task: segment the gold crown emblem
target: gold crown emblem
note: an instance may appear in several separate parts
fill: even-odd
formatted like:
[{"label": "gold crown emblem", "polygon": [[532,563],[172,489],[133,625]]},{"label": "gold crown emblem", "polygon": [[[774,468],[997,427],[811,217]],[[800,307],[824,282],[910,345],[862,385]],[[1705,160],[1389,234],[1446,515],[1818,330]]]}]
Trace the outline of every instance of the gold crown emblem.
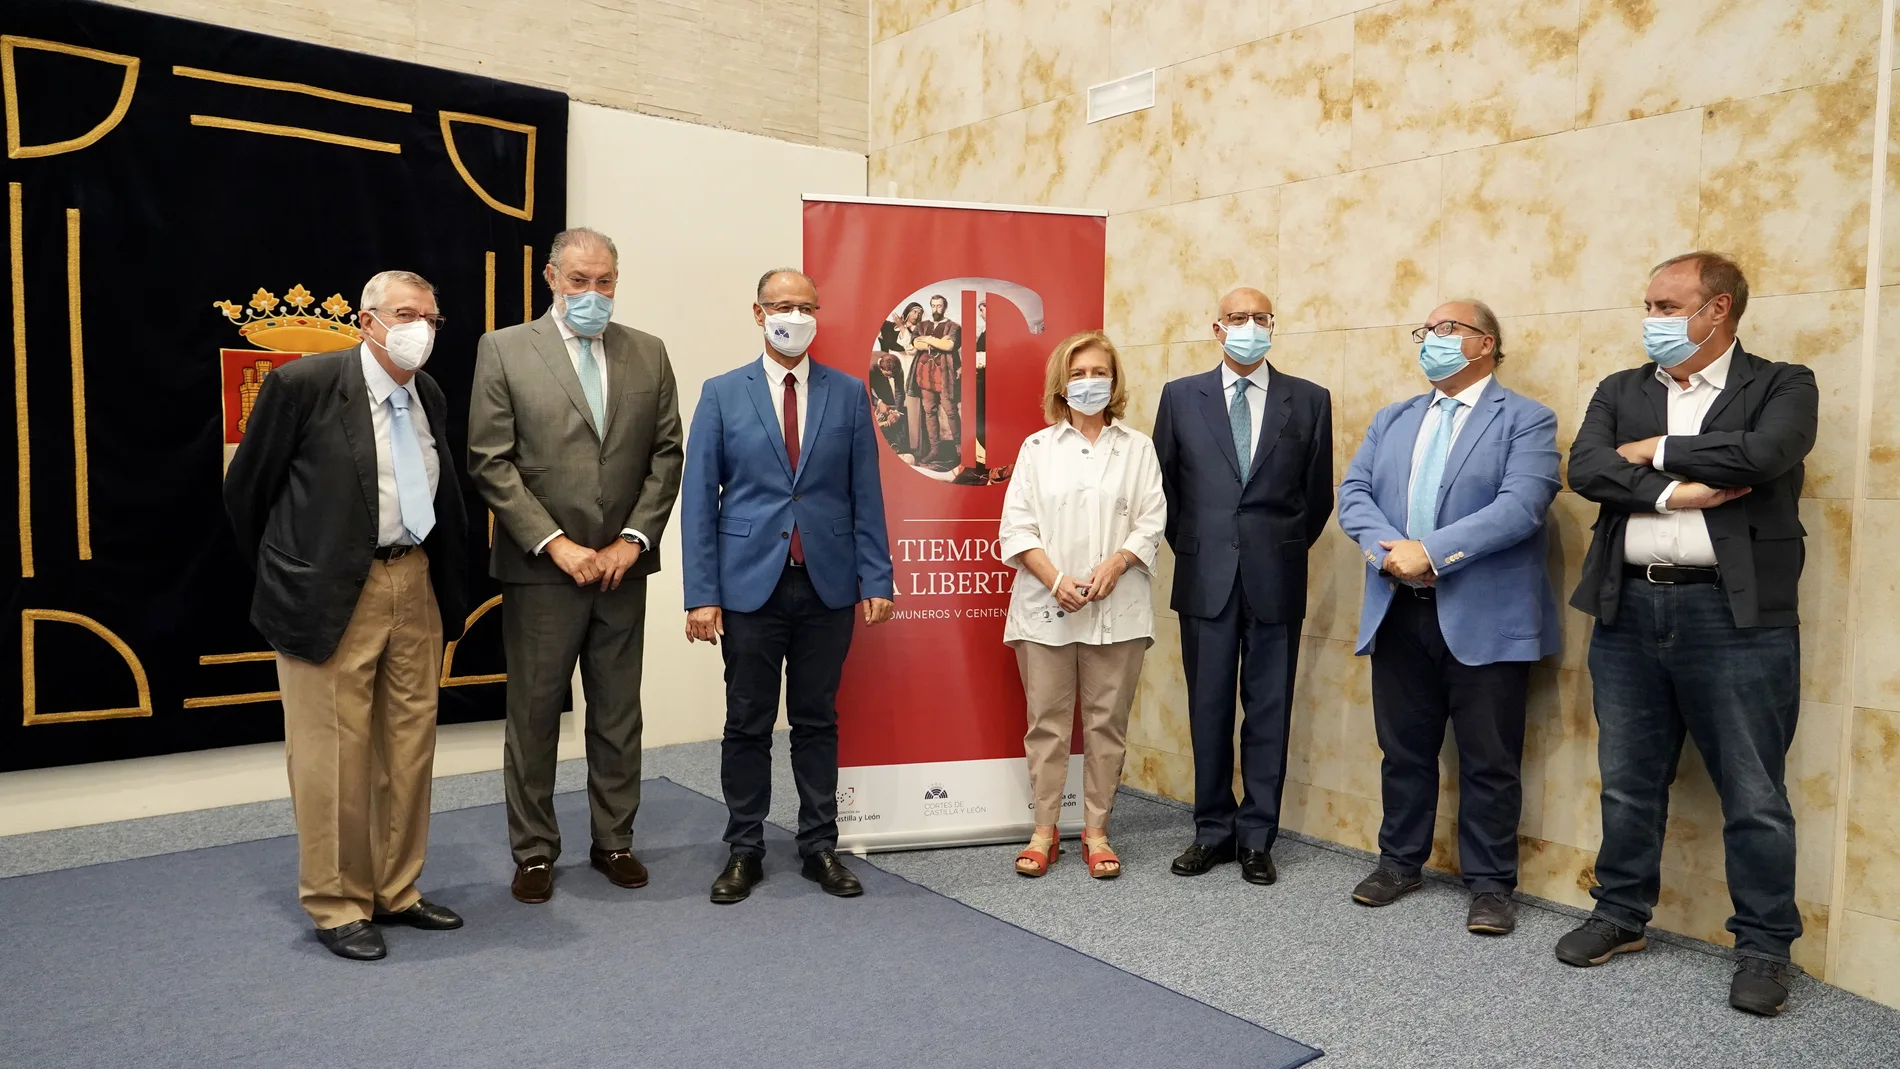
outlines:
[{"label": "gold crown emblem", "polygon": [[244,307],[230,301],[214,301],[212,305],[239,327],[239,334],[254,344],[269,350],[312,354],[339,351],[359,344],[360,329],[342,318],[354,310],[340,294],[333,294],[312,311],[316,299],[302,284],[296,284],[282,298],[260,287]]}]

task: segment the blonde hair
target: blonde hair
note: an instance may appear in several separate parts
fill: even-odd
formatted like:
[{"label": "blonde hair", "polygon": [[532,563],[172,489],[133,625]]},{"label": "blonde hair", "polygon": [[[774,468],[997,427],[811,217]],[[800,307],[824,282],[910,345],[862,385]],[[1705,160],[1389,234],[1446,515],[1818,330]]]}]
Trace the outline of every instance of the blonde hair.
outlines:
[{"label": "blonde hair", "polygon": [[1046,368],[1043,404],[1043,414],[1050,424],[1057,424],[1069,421],[1070,411],[1066,396],[1071,360],[1077,353],[1089,348],[1099,349],[1107,355],[1113,383],[1109,405],[1103,413],[1106,422],[1121,419],[1127,405],[1127,394],[1122,364],[1118,350],[1102,331],[1088,331],[1072,335],[1058,344],[1052,352]]}]

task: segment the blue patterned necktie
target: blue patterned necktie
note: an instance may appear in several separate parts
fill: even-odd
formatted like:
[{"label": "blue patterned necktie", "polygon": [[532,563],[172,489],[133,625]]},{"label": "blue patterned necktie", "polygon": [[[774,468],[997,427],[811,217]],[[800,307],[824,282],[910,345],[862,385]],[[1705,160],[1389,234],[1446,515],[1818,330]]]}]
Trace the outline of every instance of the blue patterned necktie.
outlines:
[{"label": "blue patterned necktie", "polygon": [[435,524],[435,517],[424,458],[410,413],[411,395],[406,387],[399,386],[389,394],[387,401],[391,409],[391,455],[403,525],[416,545],[422,544]]},{"label": "blue patterned necktie", "polygon": [[1229,413],[1237,459],[1240,469],[1244,473],[1250,469],[1252,436],[1251,413],[1247,395],[1250,379],[1243,377],[1235,381],[1233,398],[1230,404]]},{"label": "blue patterned necktie", "polygon": [[1439,415],[1428,443],[1418,462],[1418,467],[1411,485],[1408,512],[1407,535],[1414,540],[1420,540],[1437,530],[1436,518],[1438,497],[1453,438],[1456,413],[1460,403],[1455,398],[1443,397],[1435,402]]},{"label": "blue patterned necktie", "polygon": [[593,353],[593,339],[585,337],[576,337],[580,347],[579,378],[583,393],[593,417],[596,431],[604,436],[604,406],[600,367]]}]

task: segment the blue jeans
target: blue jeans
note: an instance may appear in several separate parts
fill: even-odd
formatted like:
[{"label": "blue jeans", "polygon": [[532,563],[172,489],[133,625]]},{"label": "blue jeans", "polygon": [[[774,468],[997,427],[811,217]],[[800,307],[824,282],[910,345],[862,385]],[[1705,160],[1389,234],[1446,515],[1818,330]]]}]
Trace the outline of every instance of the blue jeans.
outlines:
[{"label": "blue jeans", "polygon": [[1797,627],[1737,628],[1724,589],[1713,584],[1660,585],[1626,578],[1615,624],[1597,623],[1588,653],[1599,732],[1603,841],[1596,865],[1595,913],[1627,929],[1642,930],[1657,900],[1668,798],[1685,734],[1694,739],[1716,787],[1723,811],[1727,877],[1735,912],[1728,922],[1739,953],[1785,961],[1803,928],[1795,902],[1796,842],[1794,821],[1784,782],[1785,757],[1795,734],[1799,702],[1799,639]]}]

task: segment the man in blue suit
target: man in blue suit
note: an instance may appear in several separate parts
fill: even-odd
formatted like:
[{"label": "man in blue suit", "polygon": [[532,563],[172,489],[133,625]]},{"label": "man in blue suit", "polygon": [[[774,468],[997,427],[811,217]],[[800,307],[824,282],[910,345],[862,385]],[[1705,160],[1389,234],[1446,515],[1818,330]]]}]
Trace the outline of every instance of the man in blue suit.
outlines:
[{"label": "man in blue suit", "polygon": [[[1212,332],[1225,351],[1221,367],[1170,382],[1163,389],[1153,433],[1167,499],[1166,537],[1177,558],[1170,605],[1179,615],[1195,774],[1195,839],[1170,867],[1177,876],[1201,875],[1238,856],[1245,881],[1265,885],[1278,878],[1269,852],[1277,836],[1294,677],[1306,600],[1308,550],[1323,531],[1332,509],[1331,397],[1324,388],[1274,369],[1265,361],[1274,321],[1271,301],[1261,291],[1242,287],[1222,297]],[[1233,790],[1236,686],[1246,714],[1240,730],[1239,766],[1245,796],[1236,803]]]},{"label": "man in blue suit", "polygon": [[1365,554],[1367,579],[1356,653],[1371,655],[1374,721],[1383,756],[1379,867],[1352,891],[1355,902],[1383,907],[1421,886],[1421,869],[1431,853],[1439,784],[1438,761],[1447,719],[1453,726],[1459,758],[1459,844],[1461,873],[1472,895],[1466,925],[1474,933],[1505,935],[1514,929],[1521,763],[1530,664],[1559,650],[1558,608],[1546,571],[1546,515],[1559,486],[1555,414],[1546,406],[1503,387],[1493,376],[1504,355],[1498,319],[1482,301],[1466,300],[1441,305],[1414,334],[1432,391],[1386,407],[1376,415],[1339,489],[1339,523]]},{"label": "man in blue suit", "polygon": [[800,801],[798,843],[803,875],[840,898],[860,895],[862,884],[835,856],[838,750],[835,699],[859,606],[867,627],[889,619],[894,592],[874,423],[864,382],[812,361],[806,354],[816,333],[817,294],[812,281],[796,269],[776,269],[761,278],[752,312],[767,341],[762,357],[706,382],[689,432],[681,504],[687,637],[716,644],[723,635],[728,712],[722,750],[722,782],[729,811],[730,860],[711,888],[713,903],[736,903],[763,879],[763,824],[770,804],[771,737],[784,677],[794,777]]}]

